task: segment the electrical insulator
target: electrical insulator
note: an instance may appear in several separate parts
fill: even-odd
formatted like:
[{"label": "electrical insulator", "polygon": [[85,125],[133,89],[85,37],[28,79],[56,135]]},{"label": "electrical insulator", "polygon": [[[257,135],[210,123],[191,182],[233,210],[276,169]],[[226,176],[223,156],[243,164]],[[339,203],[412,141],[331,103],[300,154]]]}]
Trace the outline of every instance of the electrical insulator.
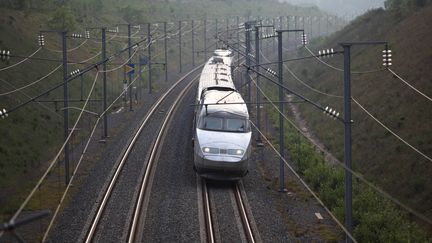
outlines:
[{"label": "electrical insulator", "polygon": [[335,111],[337,110],[328,107],[328,106],[324,109],[324,113],[329,116],[333,117],[335,119],[339,117],[340,113],[338,112]]},{"label": "electrical insulator", "polygon": [[80,34],[76,34],[74,33],[70,36],[73,38],[82,38],[82,35]]},{"label": "electrical insulator", "polygon": [[85,33],[85,37],[86,39],[90,39],[90,31],[86,30]]},{"label": "electrical insulator", "polygon": [[11,52],[8,50],[0,50],[0,56],[2,61],[6,61],[10,59]]},{"label": "electrical insulator", "polygon": [[335,53],[334,49],[332,48],[330,49],[325,49],[321,51],[321,49],[318,53],[318,57],[332,57]]},{"label": "electrical insulator", "polygon": [[80,70],[78,69],[73,71],[69,74],[72,76],[75,76],[79,74],[80,74]]},{"label": "electrical insulator", "polygon": [[307,35],[306,34],[302,34],[302,43],[303,45],[307,45],[308,44],[307,39]]},{"label": "electrical insulator", "polygon": [[45,44],[44,35],[41,35],[41,33],[38,37],[38,42],[39,46],[44,46]]},{"label": "electrical insulator", "polygon": [[384,49],[386,50],[383,50],[383,66],[388,67],[390,67],[392,64],[392,51],[388,49]]},{"label": "electrical insulator", "polygon": [[0,117],[4,118],[3,119],[7,117],[8,115],[7,111],[5,110],[7,109],[4,109],[0,110]]},{"label": "electrical insulator", "polygon": [[265,39],[276,37],[276,33],[272,33],[274,34],[268,34],[263,36],[264,40]]},{"label": "electrical insulator", "polygon": [[268,73],[272,76],[276,76],[277,73],[269,68],[267,68],[266,72],[267,70],[267,74]]}]

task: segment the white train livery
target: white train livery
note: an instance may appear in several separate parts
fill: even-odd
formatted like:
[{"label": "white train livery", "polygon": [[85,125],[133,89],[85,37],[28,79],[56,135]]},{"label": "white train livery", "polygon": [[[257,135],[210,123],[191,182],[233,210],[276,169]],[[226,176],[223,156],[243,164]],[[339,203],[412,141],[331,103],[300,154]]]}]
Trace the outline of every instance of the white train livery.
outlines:
[{"label": "white train livery", "polygon": [[230,50],[219,49],[214,51],[214,56],[210,58],[204,67],[200,77],[197,95],[194,124],[194,130],[195,132],[193,140],[194,148],[194,167],[197,173],[202,177],[210,179],[223,180],[239,180],[248,173],[248,163],[251,151],[251,131],[248,111],[243,99],[236,89],[233,82],[232,75],[232,68],[233,56]]}]

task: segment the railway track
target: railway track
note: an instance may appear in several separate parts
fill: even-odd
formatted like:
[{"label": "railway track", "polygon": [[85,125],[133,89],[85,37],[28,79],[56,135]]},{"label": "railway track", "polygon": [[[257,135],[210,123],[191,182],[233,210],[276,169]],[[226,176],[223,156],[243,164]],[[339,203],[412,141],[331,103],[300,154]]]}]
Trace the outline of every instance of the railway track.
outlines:
[{"label": "railway track", "polygon": [[[238,233],[243,234],[240,238],[244,239],[248,242],[252,243],[261,242],[259,234],[255,227],[253,227],[253,220],[245,205],[245,201],[243,188],[240,181],[229,186],[232,194],[233,193],[235,198],[236,206],[235,210],[238,212],[232,216],[239,215],[243,231]],[[201,196],[203,208],[203,213],[205,225],[206,235],[207,242],[212,243],[216,242],[221,241],[217,236],[217,232],[215,218],[216,210],[212,209],[212,204],[217,203],[212,201],[210,194],[211,189],[209,187],[205,179],[200,179],[201,191]]]},{"label": "railway track", "polygon": [[[123,169],[127,163],[133,149],[147,124],[148,124],[151,118],[167,99],[170,94],[185,80],[189,78],[193,74],[203,66],[201,65],[192,70],[181,78],[165,93],[159,98],[146,115],[146,116],[141,123],[137,131],[128,143],[124,152],[119,159],[119,162],[112,176],[100,202],[96,210],[95,216],[89,226],[89,230],[85,238],[85,242],[93,242],[105,211],[111,197],[114,189],[118,182]],[[181,98],[192,85],[195,82],[190,82],[180,93],[170,107],[166,115],[160,128],[154,143],[152,145],[149,153],[148,160],[144,167],[143,177],[139,186],[139,194],[135,203],[133,216],[130,221],[127,240],[130,242],[134,242],[140,217],[140,212],[142,209],[142,204],[149,185],[151,185],[150,176],[156,161],[159,145],[163,140],[164,130],[165,130],[173,112],[177,106]],[[191,81],[195,81],[196,77]]]},{"label": "railway track", "polygon": [[[150,154],[150,158],[148,164],[141,186],[140,191],[134,212],[133,220],[132,220],[128,238],[129,243],[137,242],[141,242],[140,236],[143,236],[138,228],[139,226],[144,224],[140,223],[142,212],[142,208],[145,197],[150,195],[146,192],[149,190],[150,184],[149,185],[152,170],[155,163],[160,153],[162,148],[161,144],[162,144],[165,138],[168,125],[176,108],[177,108],[180,101],[189,90],[193,86],[194,82],[190,82],[177,98],[173,105],[171,107],[166,118],[163,123],[158,135],[155,143],[152,149]],[[199,77],[195,77],[193,81],[194,81]]]}]

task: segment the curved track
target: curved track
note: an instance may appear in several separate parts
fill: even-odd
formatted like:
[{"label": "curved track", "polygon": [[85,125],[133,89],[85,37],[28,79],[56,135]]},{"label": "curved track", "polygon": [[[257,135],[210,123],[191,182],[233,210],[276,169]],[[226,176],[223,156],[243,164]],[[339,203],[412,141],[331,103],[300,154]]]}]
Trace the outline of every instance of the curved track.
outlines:
[{"label": "curved track", "polygon": [[[142,181],[140,191],[134,212],[134,215],[131,223],[131,227],[129,231],[128,242],[131,243],[136,242],[138,237],[136,235],[139,231],[138,229],[142,207],[143,202],[145,199],[146,194],[148,190],[151,185],[150,182],[151,174],[153,166],[156,162],[158,155],[161,151],[161,145],[164,141],[168,125],[171,118],[175,110],[178,106],[180,102],[179,101],[183,98],[185,94],[192,86],[195,82],[190,82],[187,86],[180,94],[174,102],[167,114],[167,115],[157,136],[156,141],[153,146],[151,151],[149,160],[146,168],[144,177]],[[199,77],[196,77],[192,80],[194,81]]]},{"label": "curved track", "polygon": [[[126,146],[126,150],[121,156],[118,164],[113,175],[110,179],[108,186],[104,193],[100,203],[97,207],[96,213],[90,225],[89,230],[85,239],[85,242],[91,242],[95,239],[95,235],[107,205],[111,197],[114,188],[117,184],[123,168],[127,162],[132,150],[146,125],[162,104],[173,91],[176,88],[186,79],[202,67],[202,64],[192,70],[181,78],[164,94],[160,97],[147,114],[141,123],[136,133]],[[143,180],[142,179],[143,184],[140,185],[141,191],[135,206],[135,211],[141,208],[142,197],[143,191],[148,183],[148,175],[151,170],[154,163],[154,151],[160,141],[160,137],[163,133],[163,130],[166,126],[166,124],[179,99],[192,84],[192,81],[181,93],[177,99],[172,105],[170,110],[167,114],[159,133],[153,146],[149,161],[146,165]],[[137,225],[136,221],[137,219],[136,212],[130,223],[132,226],[128,235],[128,240],[133,240],[133,236]]]}]

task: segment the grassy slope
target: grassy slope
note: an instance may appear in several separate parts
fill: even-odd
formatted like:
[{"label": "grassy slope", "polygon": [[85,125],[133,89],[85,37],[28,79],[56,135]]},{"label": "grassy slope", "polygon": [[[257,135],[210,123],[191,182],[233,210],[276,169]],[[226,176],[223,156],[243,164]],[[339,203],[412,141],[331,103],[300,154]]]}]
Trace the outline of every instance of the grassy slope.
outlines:
[{"label": "grassy slope", "polygon": [[[414,152],[378,125],[353,103],[353,163],[356,170],[362,172],[394,196],[430,217],[432,216],[432,176],[432,164]],[[428,7],[400,21],[396,21],[392,15],[382,10],[375,10],[360,17],[344,29],[325,40],[313,49],[336,47],[341,41],[361,41],[384,40],[389,41],[393,54],[393,69],[421,91],[432,96],[432,85],[429,72],[432,60],[432,25],[432,7]],[[352,95],[367,109],[391,129],[427,155],[432,156],[432,127],[430,121],[432,115],[430,102],[384,71],[378,73],[352,76]],[[296,67],[296,73],[314,87],[322,91],[339,95],[343,95],[343,74],[321,65],[315,60],[302,63]],[[332,121],[309,106],[302,106],[303,115],[326,145],[339,159],[343,160],[343,127],[340,123]],[[370,47],[366,48],[355,46],[352,55],[352,70],[368,70],[381,68],[381,48]],[[290,84],[320,103],[343,111],[343,100],[336,98],[332,98],[315,93],[289,78]],[[327,61],[339,67],[343,67],[341,56]]]},{"label": "grassy slope", "polygon": [[[32,104],[6,119],[1,121],[0,152],[1,156],[0,163],[0,185],[5,189],[18,187],[22,187],[28,181],[24,180],[19,181],[10,179],[16,176],[28,173],[38,169],[41,164],[41,160],[46,159],[43,155],[47,147],[52,149],[54,144],[59,142],[62,134],[58,134],[62,119],[51,112],[47,111],[40,107]],[[1,49],[6,48],[11,50],[13,54],[17,55],[22,54],[29,54],[36,50],[35,40],[37,35],[36,30],[38,26],[32,26],[32,23],[44,23],[45,17],[39,14],[31,15],[27,15],[21,12],[9,11],[1,9],[0,25]],[[41,76],[56,66],[56,64],[40,65],[36,65],[33,61],[9,70],[0,72],[0,78],[16,86],[21,86],[29,80],[33,80],[37,77]],[[0,98],[2,108],[8,108],[27,99],[22,93],[17,93],[12,95]],[[26,94],[33,96],[43,89],[40,85],[32,90],[23,90]],[[4,81],[1,81],[0,92],[12,90],[13,88],[7,85]],[[61,75],[59,71],[51,80],[44,83],[45,87],[54,83],[55,79],[59,79]],[[4,64],[0,64],[0,67],[4,67]],[[0,199],[0,204],[4,202]],[[0,197],[2,200],[6,197]]]},{"label": "grassy slope", "polygon": [[[17,188],[24,193],[35,184],[33,180],[39,176],[41,170],[45,168],[46,162],[52,158],[59,147],[63,138],[63,112],[55,111],[53,103],[46,103],[38,104],[33,102],[11,114],[8,118],[0,121],[0,198],[1,212],[10,212],[15,210],[13,204],[21,202],[20,195],[16,193]],[[39,30],[49,29],[46,24],[49,18],[46,13],[33,11],[16,11],[5,9],[0,9],[0,49],[10,49],[13,55],[28,55],[38,48],[36,41]],[[0,72],[0,93],[6,92],[15,89],[5,82],[7,82],[16,87],[20,87],[43,76],[59,65],[59,63],[28,60],[22,64],[8,70]],[[62,68],[48,78],[30,88],[5,96],[0,97],[1,108],[10,109],[62,81]],[[88,42],[79,50],[69,53],[69,60],[82,60],[97,53],[100,45]],[[46,35],[46,48],[60,50],[59,41],[59,36],[55,34]],[[35,57],[40,57],[61,60],[61,54],[42,49]],[[73,81],[70,85],[70,98],[79,99],[80,81]],[[64,91],[60,88],[41,98],[42,100],[62,99]],[[85,79],[84,98],[94,76],[88,75]],[[72,48],[78,45],[83,40],[69,40],[68,48]],[[10,63],[0,63],[0,68],[15,63],[18,59],[11,58]],[[75,119],[77,112],[71,111],[71,123]],[[78,65],[69,65],[69,71],[76,69]],[[101,88],[97,86],[95,94],[100,93]],[[58,103],[58,107],[62,107],[62,103]],[[91,97],[96,98],[97,94]],[[91,109],[96,109],[93,105]]]}]

